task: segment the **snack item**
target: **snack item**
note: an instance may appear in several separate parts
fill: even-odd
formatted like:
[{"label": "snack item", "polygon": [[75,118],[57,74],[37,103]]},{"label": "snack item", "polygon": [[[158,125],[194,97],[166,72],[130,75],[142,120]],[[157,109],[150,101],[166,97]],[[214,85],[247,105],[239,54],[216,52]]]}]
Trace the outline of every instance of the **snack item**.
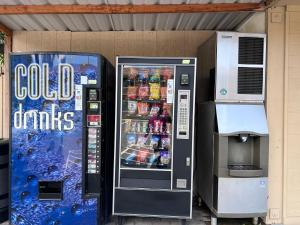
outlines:
[{"label": "snack item", "polygon": [[170,138],[168,137],[165,137],[161,138],[161,147],[164,149],[169,149],[170,147]]},{"label": "snack item", "polygon": [[171,112],[172,106],[172,104],[167,103],[163,103],[163,110],[162,114],[165,116],[169,116],[173,114]]},{"label": "snack item", "polygon": [[162,133],[162,130],[163,124],[162,120],[158,119],[155,119],[153,122],[153,133]]},{"label": "snack item", "polygon": [[170,123],[166,123],[166,133],[169,134],[171,133],[172,129],[172,124]]},{"label": "snack item", "polygon": [[132,100],[136,99],[137,95],[137,87],[135,86],[128,86],[127,93],[128,98]]},{"label": "snack item", "polygon": [[138,153],[136,158],[137,164],[146,164],[148,155],[149,155],[149,153],[148,149],[144,148],[140,148],[140,149]]},{"label": "snack item", "polygon": [[142,84],[139,86],[138,93],[138,98],[141,99],[147,99],[149,96],[149,86],[146,84]]},{"label": "snack item", "polygon": [[154,150],[156,148],[158,148],[158,144],[160,140],[160,136],[158,135],[152,135],[150,142],[150,145],[153,146]]},{"label": "snack item", "polygon": [[130,67],[129,70],[128,79],[133,80],[135,79],[138,74],[138,70],[136,68]]},{"label": "snack item", "polygon": [[139,133],[141,132],[141,123],[142,122],[138,121],[136,123],[136,132]]},{"label": "snack item", "polygon": [[127,134],[127,142],[128,146],[132,145],[136,143],[136,135],[134,134]]},{"label": "snack item", "polygon": [[137,104],[138,110],[138,114],[141,116],[146,116],[148,113],[149,104],[145,102],[138,102]]},{"label": "snack item", "polygon": [[148,121],[142,121],[141,124],[142,122],[141,131],[143,133],[147,133],[148,123]]},{"label": "snack item", "polygon": [[139,72],[139,80],[142,82],[146,82],[148,80],[150,71],[148,68],[142,68],[144,69],[140,69]]},{"label": "snack item", "polygon": [[160,105],[158,104],[152,104],[150,112],[151,117],[152,116],[154,116],[158,115],[158,114],[160,110]]},{"label": "snack item", "polygon": [[126,133],[131,131],[131,119],[124,119],[124,130]]},{"label": "snack item", "polygon": [[135,101],[128,101],[128,113],[131,114],[131,115],[136,113],[137,109],[137,102]]},{"label": "snack item", "polygon": [[169,163],[170,159],[170,155],[168,151],[161,151],[160,154],[160,163],[164,165],[170,164]]},{"label": "snack item", "polygon": [[166,67],[161,70],[161,71],[163,79],[166,80],[170,79],[172,77],[173,71],[170,67]]},{"label": "snack item", "polygon": [[146,137],[148,136],[142,135],[138,135],[137,144],[137,145],[142,146],[144,146],[146,143],[148,138]]},{"label": "snack item", "polygon": [[131,132],[135,133],[136,132],[137,122],[138,121],[132,121],[131,124],[131,130],[130,128]]},{"label": "snack item", "polygon": [[149,84],[150,86],[150,94],[149,99],[154,100],[159,100],[160,98],[160,84],[158,83],[151,83]]},{"label": "snack item", "polygon": [[159,82],[160,80],[160,69],[156,69],[152,70],[152,73],[150,77],[150,82]]},{"label": "snack item", "polygon": [[161,97],[161,99],[165,100],[167,97],[167,87],[161,87],[160,91]]}]

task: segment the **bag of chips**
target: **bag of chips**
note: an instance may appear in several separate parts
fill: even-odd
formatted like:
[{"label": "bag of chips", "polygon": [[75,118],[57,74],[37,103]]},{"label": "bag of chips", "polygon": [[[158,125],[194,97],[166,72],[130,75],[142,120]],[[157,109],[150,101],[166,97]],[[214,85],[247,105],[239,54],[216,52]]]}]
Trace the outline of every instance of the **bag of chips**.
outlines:
[{"label": "bag of chips", "polygon": [[158,145],[160,140],[160,136],[158,135],[152,135],[151,139],[150,140],[150,145],[153,146],[153,150],[154,149],[158,148]]},{"label": "bag of chips", "polygon": [[162,74],[162,76],[165,81],[169,79],[171,79],[173,72],[173,71],[170,67],[166,67],[164,68],[163,68],[161,72]]},{"label": "bag of chips", "polygon": [[136,159],[137,159],[136,162],[137,160],[137,164],[146,164],[147,162],[147,158],[149,154],[149,150],[146,148],[140,148],[140,150],[138,151]]},{"label": "bag of chips", "polygon": [[168,137],[162,137],[161,140],[161,146],[162,148],[167,150],[170,149],[170,138]]},{"label": "bag of chips", "polygon": [[161,151],[160,154],[160,162],[162,165],[166,165],[169,164],[170,160],[170,155],[168,151]]},{"label": "bag of chips", "polygon": [[157,116],[160,110],[160,104],[152,104],[150,112],[151,117],[152,116]]},{"label": "bag of chips", "polygon": [[162,112],[163,110],[162,114],[165,116],[171,116],[172,114],[171,109],[172,111],[172,104],[167,103],[163,103],[163,108]]},{"label": "bag of chips", "polygon": [[152,73],[150,76],[150,82],[160,82],[160,69],[154,69],[153,68]]},{"label": "bag of chips", "polygon": [[136,135],[134,134],[127,134],[127,144],[128,146],[136,144]]},{"label": "bag of chips", "polygon": [[138,70],[136,68],[130,67],[129,70],[128,79],[130,80],[134,80],[138,74]]},{"label": "bag of chips", "polygon": [[164,101],[167,97],[167,87],[161,87],[160,92],[162,101],[163,99]]},{"label": "bag of chips", "polygon": [[149,104],[145,102],[139,102],[137,103],[138,111],[138,115],[143,116],[149,115],[148,114]]},{"label": "bag of chips", "polygon": [[147,136],[143,135],[138,135],[137,144],[137,145],[142,146],[146,145],[147,139],[148,139]]},{"label": "bag of chips", "polygon": [[139,81],[142,82],[147,82],[147,81],[149,77],[150,70],[147,68],[143,68],[139,70]]},{"label": "bag of chips", "polygon": [[138,93],[138,98],[141,99],[147,99],[149,96],[149,86],[146,84],[142,84],[139,86]]},{"label": "bag of chips", "polygon": [[128,113],[132,115],[136,113],[137,109],[137,102],[135,101],[128,101]]},{"label": "bag of chips", "polygon": [[159,100],[160,98],[160,84],[158,83],[151,83],[149,84],[150,86],[150,94],[149,99],[154,100]]},{"label": "bag of chips", "polygon": [[137,87],[135,86],[128,86],[127,93],[128,98],[132,100],[135,100],[137,96]]}]

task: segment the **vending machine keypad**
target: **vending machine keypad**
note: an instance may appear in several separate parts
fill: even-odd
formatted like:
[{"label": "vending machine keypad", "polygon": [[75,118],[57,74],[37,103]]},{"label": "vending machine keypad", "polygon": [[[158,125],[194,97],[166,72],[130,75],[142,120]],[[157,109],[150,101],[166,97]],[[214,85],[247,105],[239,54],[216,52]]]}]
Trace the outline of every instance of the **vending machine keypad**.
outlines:
[{"label": "vending machine keypad", "polygon": [[178,106],[177,125],[177,139],[189,139],[189,120],[190,100],[190,90],[179,90],[178,93]]}]

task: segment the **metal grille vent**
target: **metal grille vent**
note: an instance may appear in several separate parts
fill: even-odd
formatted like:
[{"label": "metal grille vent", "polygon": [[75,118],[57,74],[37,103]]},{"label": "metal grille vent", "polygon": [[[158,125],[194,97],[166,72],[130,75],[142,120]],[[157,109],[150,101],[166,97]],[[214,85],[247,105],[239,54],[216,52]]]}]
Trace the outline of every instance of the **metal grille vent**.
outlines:
[{"label": "metal grille vent", "polygon": [[238,94],[262,94],[263,90],[263,68],[251,68],[239,67],[238,70]]},{"label": "metal grille vent", "polygon": [[262,38],[248,37],[239,37],[239,64],[263,64],[264,44],[264,39]]}]

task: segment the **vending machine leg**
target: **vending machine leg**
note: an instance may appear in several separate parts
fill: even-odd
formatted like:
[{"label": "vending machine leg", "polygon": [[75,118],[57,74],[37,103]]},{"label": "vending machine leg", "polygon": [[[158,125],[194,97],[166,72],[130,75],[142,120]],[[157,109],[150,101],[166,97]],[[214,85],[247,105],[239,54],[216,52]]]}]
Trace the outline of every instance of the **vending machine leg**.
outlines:
[{"label": "vending machine leg", "polygon": [[217,217],[213,216],[211,216],[211,225],[217,225]]},{"label": "vending machine leg", "polygon": [[254,217],[252,222],[253,224],[254,225],[258,225],[259,221],[259,218],[258,217]]},{"label": "vending machine leg", "polygon": [[182,225],[186,225],[187,223],[186,224],[186,219],[182,219],[181,222]]},{"label": "vending machine leg", "polygon": [[123,221],[124,221],[122,216],[117,216],[117,225],[123,225]]}]

